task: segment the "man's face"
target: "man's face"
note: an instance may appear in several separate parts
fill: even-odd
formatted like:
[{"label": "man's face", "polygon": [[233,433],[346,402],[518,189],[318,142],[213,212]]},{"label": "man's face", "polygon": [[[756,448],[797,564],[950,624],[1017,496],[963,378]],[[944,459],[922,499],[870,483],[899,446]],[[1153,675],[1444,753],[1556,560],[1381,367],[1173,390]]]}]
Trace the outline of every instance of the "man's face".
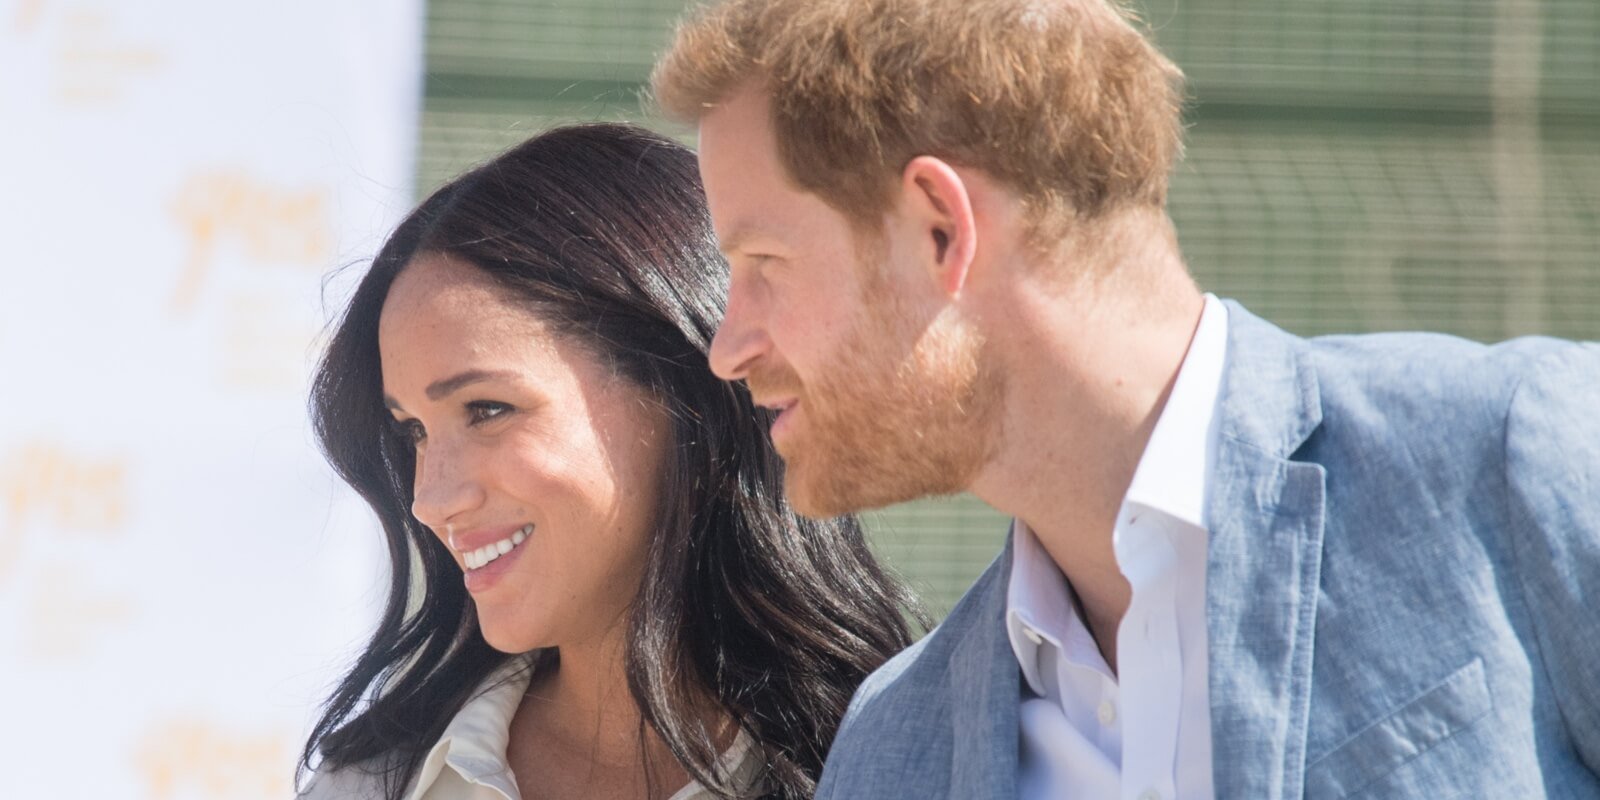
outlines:
[{"label": "man's face", "polygon": [[700,126],[700,166],[713,221],[732,268],[727,312],[711,348],[711,366],[722,379],[746,381],[757,403],[780,411],[770,435],[787,464],[786,490],[794,507],[806,515],[823,517],[966,488],[997,446],[1000,387],[979,337],[941,293],[916,226],[897,224],[893,213],[873,222],[882,235],[859,235],[842,213],[789,182],[778,156],[765,94],[748,88],[707,114]]}]

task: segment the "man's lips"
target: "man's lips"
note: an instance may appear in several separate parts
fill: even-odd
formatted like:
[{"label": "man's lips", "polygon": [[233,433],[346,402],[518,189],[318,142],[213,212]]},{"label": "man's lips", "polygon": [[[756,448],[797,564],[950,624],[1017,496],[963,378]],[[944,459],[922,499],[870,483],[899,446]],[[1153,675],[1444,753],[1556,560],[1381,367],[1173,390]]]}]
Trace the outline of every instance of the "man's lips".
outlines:
[{"label": "man's lips", "polygon": [[757,406],[778,412],[780,414],[798,403],[798,398],[791,397],[784,399],[761,399],[754,401]]},{"label": "man's lips", "polygon": [[793,398],[781,401],[768,401],[760,404],[776,412],[769,429],[769,435],[776,446],[788,433],[790,427],[793,423],[795,412],[799,404],[798,398]]}]

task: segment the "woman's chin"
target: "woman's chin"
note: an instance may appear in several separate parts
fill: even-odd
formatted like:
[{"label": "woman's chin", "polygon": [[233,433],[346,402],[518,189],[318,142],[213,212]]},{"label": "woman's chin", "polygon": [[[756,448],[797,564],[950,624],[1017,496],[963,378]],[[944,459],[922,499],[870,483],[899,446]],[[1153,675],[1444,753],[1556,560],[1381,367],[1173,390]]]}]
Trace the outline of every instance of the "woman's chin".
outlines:
[{"label": "woman's chin", "polygon": [[498,651],[509,654],[520,654],[543,648],[550,647],[553,643],[545,641],[545,637],[530,636],[526,628],[519,629],[509,624],[498,624],[494,621],[485,619],[480,616],[480,632],[489,646]]}]

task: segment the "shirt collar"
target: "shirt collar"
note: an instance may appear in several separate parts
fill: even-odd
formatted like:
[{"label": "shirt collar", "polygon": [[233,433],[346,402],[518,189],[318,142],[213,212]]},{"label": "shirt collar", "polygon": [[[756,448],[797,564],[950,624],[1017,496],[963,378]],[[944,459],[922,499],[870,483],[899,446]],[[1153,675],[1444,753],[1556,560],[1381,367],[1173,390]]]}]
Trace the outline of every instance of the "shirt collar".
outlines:
[{"label": "shirt collar", "polygon": [[[492,786],[508,797],[518,796],[507,756],[511,722],[531,682],[534,670],[533,656],[512,659],[488,677],[452,720],[428,755],[407,800],[418,800],[424,796],[447,764],[468,781]],[[718,760],[719,767],[754,787],[760,766],[755,742],[741,727],[730,747]],[[692,782],[670,798],[676,800],[697,795],[699,785]]]},{"label": "shirt collar", "polygon": [[416,800],[424,795],[447,764],[468,781],[493,785],[509,796],[514,796],[514,789],[508,789],[509,767],[507,757],[510,723],[531,681],[532,665],[528,658],[513,658],[489,676],[449,723],[435,746],[431,749],[408,800]]},{"label": "shirt collar", "polygon": [[1059,647],[1059,636],[1066,627],[1067,618],[1075,613],[1063,577],[1031,531],[1019,519],[1012,522],[1013,551],[1010,580],[1007,591],[1006,627],[1009,641],[1028,685],[1036,695],[1044,696],[1046,690],[1038,668],[1038,652],[1041,642],[1030,637],[1029,633],[1047,640]]},{"label": "shirt collar", "polygon": [[1203,312],[1167,399],[1138,464],[1122,505],[1139,504],[1204,529],[1204,504],[1215,459],[1217,407],[1227,348],[1227,308],[1213,294],[1205,294]]},{"label": "shirt collar", "polygon": [[1063,657],[1102,673],[1110,674],[1092,636],[1082,622],[1073,596],[1065,577],[1034,534],[1021,520],[1013,520],[1012,574],[1007,591],[1006,627],[1009,641],[1029,687],[1037,696],[1048,696],[1048,685],[1040,672],[1038,653],[1041,646],[1049,644]]}]

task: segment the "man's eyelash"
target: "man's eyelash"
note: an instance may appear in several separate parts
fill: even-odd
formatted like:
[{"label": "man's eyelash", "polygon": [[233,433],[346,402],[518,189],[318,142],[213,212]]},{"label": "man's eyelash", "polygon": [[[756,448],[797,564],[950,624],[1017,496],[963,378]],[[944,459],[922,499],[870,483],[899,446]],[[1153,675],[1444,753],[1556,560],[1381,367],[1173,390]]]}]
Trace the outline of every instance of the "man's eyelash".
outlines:
[{"label": "man's eyelash", "polygon": [[425,430],[419,421],[415,419],[392,419],[390,425],[396,436],[402,440],[414,445],[425,439]]}]

